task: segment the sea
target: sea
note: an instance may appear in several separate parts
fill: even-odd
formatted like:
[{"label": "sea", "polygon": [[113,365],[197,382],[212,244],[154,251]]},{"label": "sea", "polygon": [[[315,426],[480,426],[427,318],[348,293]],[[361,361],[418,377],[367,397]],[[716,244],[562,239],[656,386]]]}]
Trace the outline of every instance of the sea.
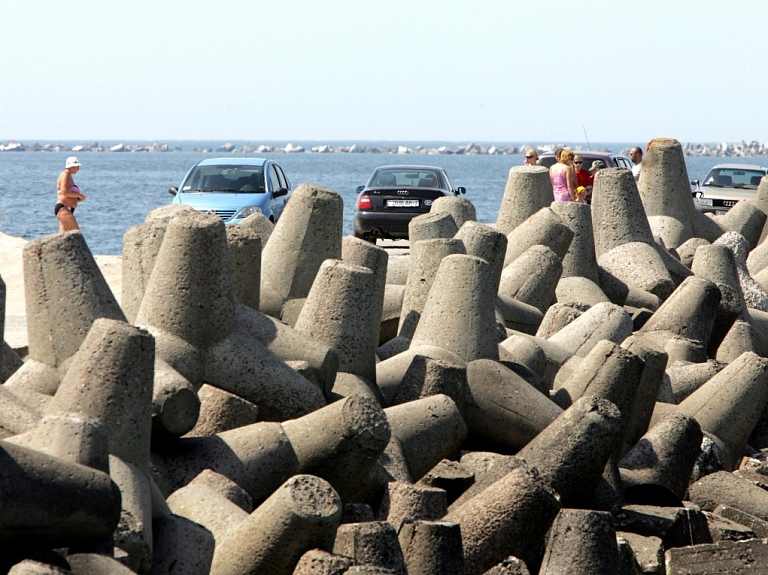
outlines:
[{"label": "sea", "polygon": [[[56,196],[56,180],[68,156],[77,154],[83,166],[74,179],[88,199],[77,208],[76,216],[87,244],[94,255],[122,255],[122,238],[128,229],[144,221],[149,211],[172,202],[169,187],[178,186],[188,170],[201,159],[234,154],[194,151],[209,148],[214,150],[229,142],[221,141],[167,141],[168,146],[181,151],[157,152],[52,152],[44,151],[0,152],[0,232],[28,240],[58,232],[58,222],[53,213]],[[294,189],[301,183],[317,184],[338,192],[344,201],[344,235],[353,232],[353,213],[357,186],[363,185],[376,166],[388,164],[426,164],[445,168],[455,185],[466,187],[466,198],[474,204],[479,222],[496,222],[510,168],[523,164],[523,154],[502,155],[339,153],[267,153],[258,156],[274,159],[282,166]],[[766,158],[735,158],[686,156],[689,179],[703,179],[712,166],[725,162],[767,164]],[[321,142],[336,147],[355,144],[368,147],[424,146],[429,149],[445,146],[452,149],[467,143],[447,142],[334,142]],[[621,142],[590,143],[589,149],[620,152],[637,144]],[[84,142],[25,142],[25,145],[55,143],[70,148]],[[574,149],[588,150],[585,144],[564,142]],[[307,149],[322,143],[293,141]],[[524,143],[506,142],[496,146],[520,146]],[[248,142],[231,141],[241,150]],[[100,141],[106,148],[120,142]],[[284,146],[288,142],[263,142],[267,144]],[[153,143],[124,141],[125,145]],[[524,144],[543,146],[543,141]],[[495,143],[475,142],[488,146]]]}]

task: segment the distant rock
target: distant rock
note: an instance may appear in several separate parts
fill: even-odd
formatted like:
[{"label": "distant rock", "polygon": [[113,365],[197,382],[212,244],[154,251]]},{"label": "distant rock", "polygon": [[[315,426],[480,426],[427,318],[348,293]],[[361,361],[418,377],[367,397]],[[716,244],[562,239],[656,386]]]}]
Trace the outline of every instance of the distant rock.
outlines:
[{"label": "distant rock", "polygon": [[111,146],[109,149],[110,152],[122,152],[126,151],[125,145],[122,143]]}]

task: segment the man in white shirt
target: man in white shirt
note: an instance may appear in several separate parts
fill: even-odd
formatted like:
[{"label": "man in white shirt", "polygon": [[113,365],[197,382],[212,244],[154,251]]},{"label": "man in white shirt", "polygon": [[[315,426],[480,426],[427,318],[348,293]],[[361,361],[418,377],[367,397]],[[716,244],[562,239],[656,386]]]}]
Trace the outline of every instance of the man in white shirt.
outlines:
[{"label": "man in white shirt", "polygon": [[629,156],[633,163],[632,172],[636,182],[639,181],[641,171],[642,159],[643,154],[640,147],[634,147],[629,151]]}]

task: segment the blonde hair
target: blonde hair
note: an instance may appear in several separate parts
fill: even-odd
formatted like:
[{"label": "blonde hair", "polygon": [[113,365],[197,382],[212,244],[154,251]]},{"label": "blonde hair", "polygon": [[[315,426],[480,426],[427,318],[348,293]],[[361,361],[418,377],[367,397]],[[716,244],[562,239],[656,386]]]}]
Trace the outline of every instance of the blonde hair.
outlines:
[{"label": "blonde hair", "polygon": [[564,163],[574,158],[574,153],[570,149],[564,148],[561,153],[560,158],[560,162]]}]

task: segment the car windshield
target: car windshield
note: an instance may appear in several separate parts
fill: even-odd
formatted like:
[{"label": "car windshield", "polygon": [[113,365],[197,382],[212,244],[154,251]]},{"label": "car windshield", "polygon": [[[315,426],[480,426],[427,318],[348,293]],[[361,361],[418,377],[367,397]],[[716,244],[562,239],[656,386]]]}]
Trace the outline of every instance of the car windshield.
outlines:
[{"label": "car windshield", "polygon": [[182,192],[228,192],[265,193],[264,171],[262,166],[242,165],[202,165],[194,168],[185,181],[182,187]]},{"label": "car windshield", "polygon": [[369,185],[372,187],[389,187],[394,186],[415,187],[440,188],[440,180],[436,171],[415,169],[401,169],[395,168],[389,169],[377,170],[372,177]]},{"label": "car windshield", "polygon": [[709,172],[704,181],[703,186],[712,187],[727,187],[751,189],[756,189],[765,173],[761,170],[732,168],[714,168]]}]

